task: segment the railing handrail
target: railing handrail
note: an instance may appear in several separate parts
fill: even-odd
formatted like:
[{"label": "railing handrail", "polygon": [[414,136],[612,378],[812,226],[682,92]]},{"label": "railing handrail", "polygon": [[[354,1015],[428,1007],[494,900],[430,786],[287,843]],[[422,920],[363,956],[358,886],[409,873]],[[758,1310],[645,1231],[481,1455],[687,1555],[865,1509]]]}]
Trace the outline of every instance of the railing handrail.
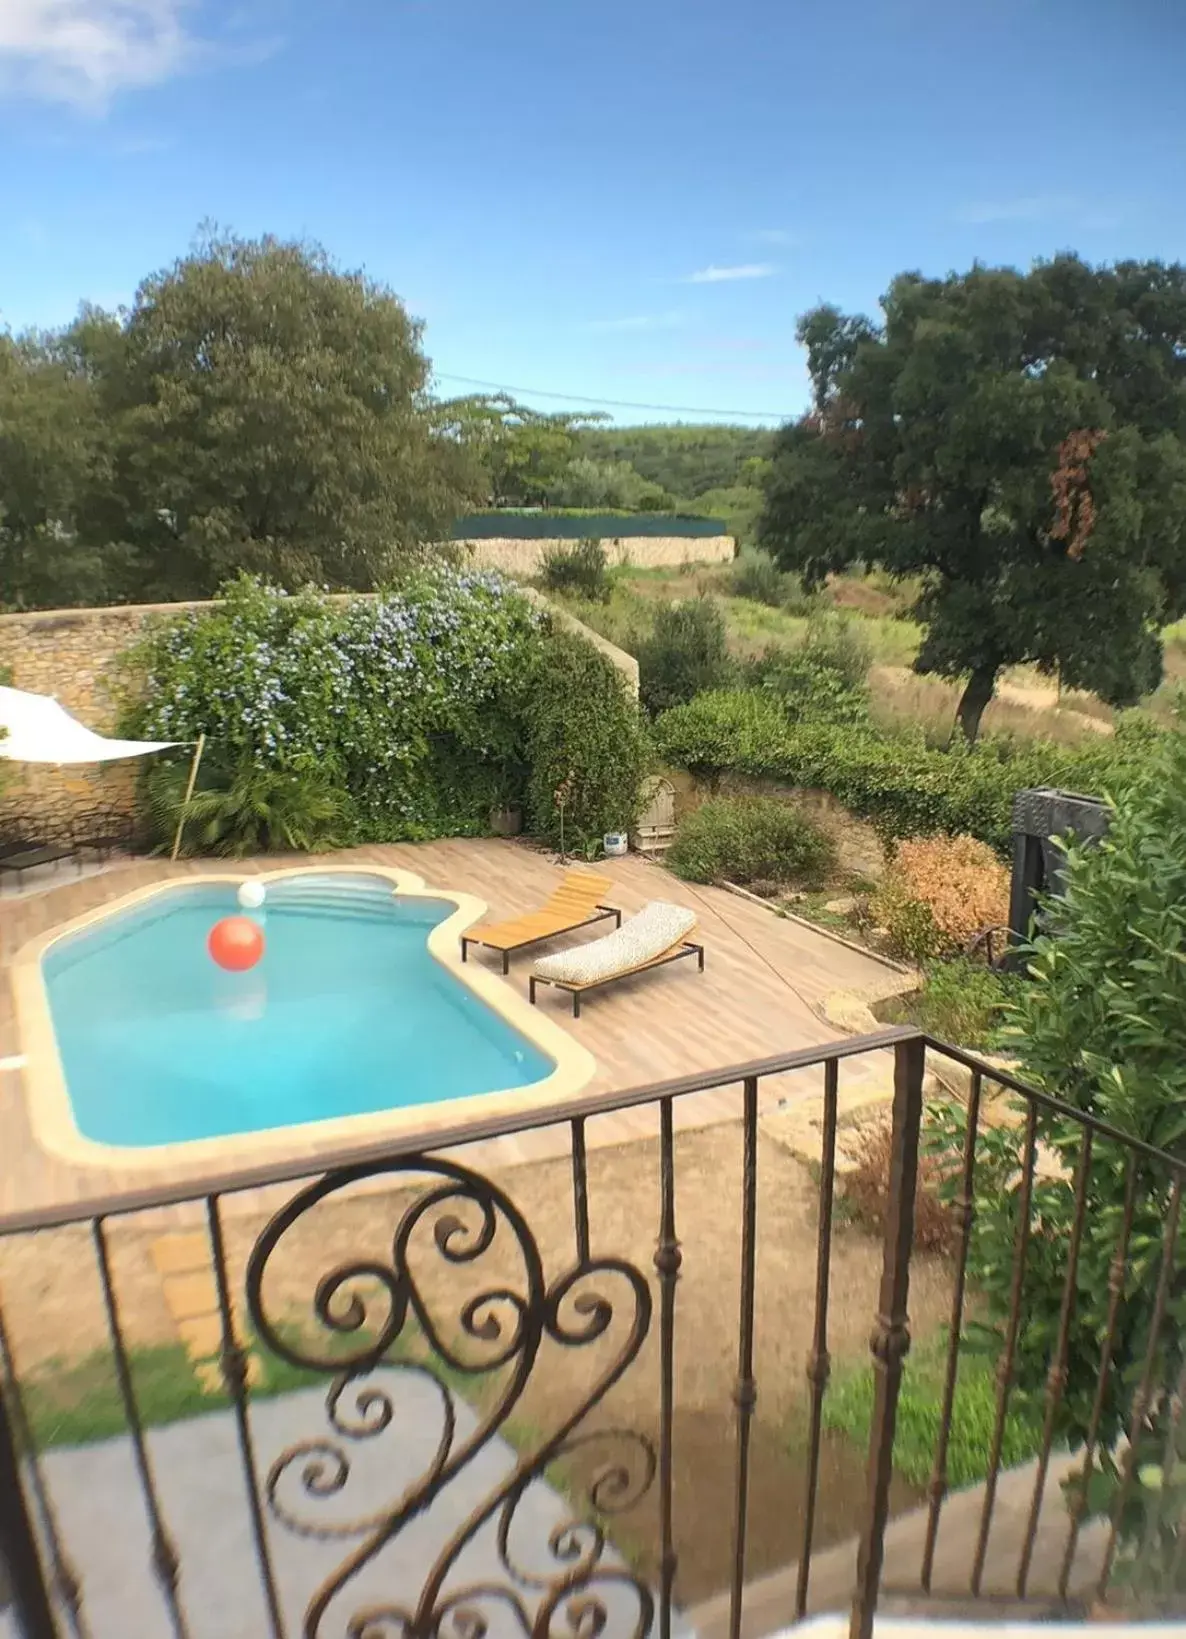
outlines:
[{"label": "railing handrail", "polygon": [[1179,1158],[1104,1121],[1092,1114],[1042,1091],[1000,1066],[989,1063],[975,1054],[952,1045],[941,1039],[921,1032],[927,1046],[1027,1099],[1048,1113],[1065,1117],[1092,1131],[1096,1135],[1119,1143],[1143,1157],[1169,1169],[1173,1177],[1186,1180],[1186,1158]]},{"label": "railing handrail", "polygon": [[208,1197],[303,1180],[315,1176],[438,1151],[609,1114],[709,1090],[838,1062],[916,1041],[1026,1099],[1049,1114],[1060,1115],[1168,1169],[1186,1184],[1186,1158],[1179,1159],[1025,1082],[1004,1068],[908,1024],[715,1069],[558,1102],[494,1117],[476,1117],[454,1126],[328,1149],[317,1154],[243,1164],[228,1169],[196,1171],[180,1179],[47,1206],[0,1213],[0,1237],[183,1204]]},{"label": "railing handrail", "polygon": [[319,1153],[190,1174],[180,1180],[62,1203],[0,1214],[0,1235],[64,1227],[69,1224],[187,1203],[211,1195],[229,1194],[422,1153],[427,1154],[473,1143],[616,1112],[729,1085],[790,1072],[893,1047],[899,1043],[919,1039],[922,1033],[912,1026],[890,1026],[884,1030],[704,1072],[561,1101],[495,1117],[476,1117],[451,1127],[323,1150]]}]

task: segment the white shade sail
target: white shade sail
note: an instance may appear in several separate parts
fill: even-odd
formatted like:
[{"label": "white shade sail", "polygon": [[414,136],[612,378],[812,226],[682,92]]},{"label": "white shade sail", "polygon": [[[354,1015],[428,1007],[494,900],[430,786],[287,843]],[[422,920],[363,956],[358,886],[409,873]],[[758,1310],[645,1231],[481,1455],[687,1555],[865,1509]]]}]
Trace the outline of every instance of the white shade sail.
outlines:
[{"label": "white shade sail", "polygon": [[140,756],[177,746],[186,742],[145,742],[105,738],[87,728],[73,717],[52,697],[0,686],[0,758],[18,761],[61,765],[102,762]]}]

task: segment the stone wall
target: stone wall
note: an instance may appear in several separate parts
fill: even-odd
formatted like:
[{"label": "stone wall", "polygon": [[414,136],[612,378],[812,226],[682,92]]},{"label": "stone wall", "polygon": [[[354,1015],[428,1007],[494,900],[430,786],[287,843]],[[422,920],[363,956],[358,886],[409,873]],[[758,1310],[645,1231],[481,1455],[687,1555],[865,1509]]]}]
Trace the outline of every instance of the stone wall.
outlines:
[{"label": "stone wall", "polygon": [[[0,667],[8,670],[12,687],[53,696],[86,726],[103,735],[115,731],[120,705],[119,659],[138,639],[151,619],[212,606],[201,602],[23,613],[0,616]],[[133,813],[138,766],[131,760],[111,764],[65,767],[0,762],[0,842],[10,835],[33,839],[65,835],[96,835],[120,829]],[[599,648],[618,667],[636,698],[638,693],[638,661],[558,609],[556,616]],[[546,600],[529,591],[532,600],[547,608]]]},{"label": "stone wall", "polygon": [[[104,735],[114,732],[119,710],[116,659],[134,643],[153,613],[169,614],[194,605],[145,605],[114,608],[52,611],[0,616],[0,667],[7,669],[13,687],[53,696],[86,726]],[[0,837],[10,834],[34,840],[75,833],[93,835],[115,829],[133,813],[137,770],[134,761],[107,764],[62,767],[0,763]]]},{"label": "stone wall", "polygon": [[[613,565],[629,564],[639,568],[678,568],[685,565],[727,563],[733,560],[736,548],[732,536],[723,535],[710,537],[650,537],[640,536],[602,539],[608,558]],[[491,538],[458,543],[470,549],[476,562],[485,567],[496,568],[514,576],[528,578],[537,575],[547,555],[556,549],[569,550],[578,543],[570,539],[531,539]]]}]

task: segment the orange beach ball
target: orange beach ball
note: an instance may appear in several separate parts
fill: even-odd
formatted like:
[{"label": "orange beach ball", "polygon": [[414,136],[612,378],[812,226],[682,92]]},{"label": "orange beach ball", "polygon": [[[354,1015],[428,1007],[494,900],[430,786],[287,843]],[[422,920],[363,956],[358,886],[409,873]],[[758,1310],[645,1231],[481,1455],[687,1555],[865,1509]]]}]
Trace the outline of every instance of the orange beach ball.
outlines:
[{"label": "orange beach ball", "polygon": [[214,925],[208,936],[207,949],[212,959],[222,968],[236,972],[245,971],[256,965],[264,954],[265,944],[264,934],[256,922],[247,917],[234,915],[222,919]]}]

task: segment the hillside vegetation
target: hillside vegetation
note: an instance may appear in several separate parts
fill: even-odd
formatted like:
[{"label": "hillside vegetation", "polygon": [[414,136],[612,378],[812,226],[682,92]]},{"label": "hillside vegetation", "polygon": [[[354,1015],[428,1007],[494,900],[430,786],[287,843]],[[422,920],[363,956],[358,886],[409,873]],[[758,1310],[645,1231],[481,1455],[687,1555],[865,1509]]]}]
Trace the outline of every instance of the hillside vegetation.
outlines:
[{"label": "hillside vegetation", "polygon": [[[947,745],[956,722],[959,684],[918,674],[911,669],[924,634],[909,613],[918,589],[910,582],[896,583],[880,572],[838,574],[814,594],[807,594],[792,575],[785,578],[781,601],[775,605],[737,594],[733,587],[746,582],[748,568],[758,554],[743,554],[735,566],[694,566],[685,570],[621,569],[610,574],[606,600],[561,595],[560,601],[590,627],[636,656],[652,631],[657,606],[707,598],[717,605],[724,621],[728,653],[738,662],[754,661],[769,650],[798,649],[818,615],[832,612],[849,628],[868,655],[869,712],[886,729],[917,727],[932,746]],[[983,720],[986,735],[1043,739],[1066,744],[1082,743],[1113,732],[1120,714],[1089,692],[1060,688],[1058,679],[1027,665],[1006,670]],[[1165,631],[1165,677],[1159,688],[1142,701],[1137,712],[1165,726],[1172,722],[1186,675],[1186,622],[1180,622]]]}]

